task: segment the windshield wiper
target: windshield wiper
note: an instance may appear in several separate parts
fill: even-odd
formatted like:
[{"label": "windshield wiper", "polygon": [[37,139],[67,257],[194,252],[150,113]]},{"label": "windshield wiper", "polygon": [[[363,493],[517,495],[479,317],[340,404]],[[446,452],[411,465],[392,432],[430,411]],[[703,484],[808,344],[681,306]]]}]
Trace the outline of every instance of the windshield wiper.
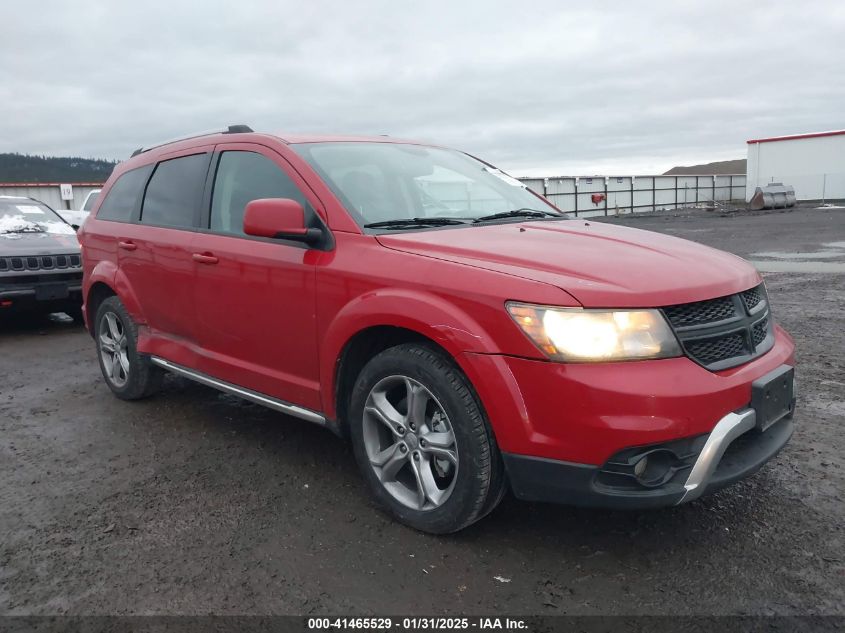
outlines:
[{"label": "windshield wiper", "polygon": [[473,220],[473,223],[477,223],[514,217],[546,217],[548,216],[560,218],[565,218],[562,214],[542,210],[538,210],[527,208],[521,208],[479,217]]},{"label": "windshield wiper", "polygon": [[465,224],[467,221],[452,218],[436,217],[418,218],[398,219],[382,221],[365,224],[364,228],[395,228],[399,229],[406,228]]}]

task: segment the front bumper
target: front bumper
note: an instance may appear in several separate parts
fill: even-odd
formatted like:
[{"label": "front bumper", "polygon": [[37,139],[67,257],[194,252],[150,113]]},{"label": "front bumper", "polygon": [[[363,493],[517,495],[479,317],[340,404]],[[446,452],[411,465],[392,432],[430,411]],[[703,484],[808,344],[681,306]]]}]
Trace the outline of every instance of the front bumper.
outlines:
[{"label": "front bumper", "polygon": [[[459,361],[478,392],[496,436],[514,492],[521,498],[597,506],[626,507],[651,507],[677,504],[753,473],[776,454],[788,440],[794,427],[790,415],[762,432],[754,428],[756,415],[752,407],[752,383],[785,365],[794,367],[794,344],[786,332],[775,325],[773,347],[767,353],[743,365],[713,373],[685,357],[651,361],[586,364],[568,364],[486,354],[464,354]],[[645,449],[673,452],[678,458],[674,471],[659,485],[646,489],[621,485],[622,479],[611,472],[619,461],[633,463],[634,454]],[[698,459],[707,454],[712,456],[699,463]]]},{"label": "front bumper", "polygon": [[751,475],[777,454],[790,439],[794,426],[791,417],[782,419],[761,433],[755,429],[756,414],[752,408],[730,413],[719,421],[711,434],[701,437],[701,450],[690,469],[671,481],[656,488],[641,490],[611,486],[602,481],[602,467],[510,454],[503,455],[512,490],[522,500],[562,503],[582,506],[621,509],[639,509],[681,504]]},{"label": "front bumper", "polygon": [[[74,280],[67,282],[61,280],[51,281],[41,283],[21,284],[0,286],[0,311],[25,311],[35,309],[54,309],[59,310],[65,307],[80,306],[82,302],[81,281]],[[38,286],[61,286],[63,291],[55,295],[41,291]]]}]

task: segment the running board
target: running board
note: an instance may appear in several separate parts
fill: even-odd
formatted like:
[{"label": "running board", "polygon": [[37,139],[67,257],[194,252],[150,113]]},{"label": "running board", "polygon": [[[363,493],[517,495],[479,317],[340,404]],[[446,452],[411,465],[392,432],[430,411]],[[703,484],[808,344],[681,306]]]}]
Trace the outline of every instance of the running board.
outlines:
[{"label": "running board", "polygon": [[326,426],[327,422],[324,416],[316,412],[233,384],[222,381],[207,375],[187,368],[155,356],[151,356],[150,359],[152,363],[167,370],[202,384],[245,399],[280,412],[318,424]]}]

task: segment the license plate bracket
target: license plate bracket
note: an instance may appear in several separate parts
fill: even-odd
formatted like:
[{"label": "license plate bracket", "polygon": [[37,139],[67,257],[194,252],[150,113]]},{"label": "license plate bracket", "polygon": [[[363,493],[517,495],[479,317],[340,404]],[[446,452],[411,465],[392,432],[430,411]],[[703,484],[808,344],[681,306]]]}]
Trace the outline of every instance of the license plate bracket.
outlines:
[{"label": "license plate bracket", "polygon": [[752,398],[751,405],[756,413],[756,424],[758,429],[764,431],[779,420],[793,412],[794,404],[794,367],[784,365],[754,381],[752,385]]},{"label": "license plate bracket", "polygon": [[67,283],[58,282],[60,283],[46,283],[36,286],[35,291],[35,299],[38,301],[45,301],[63,299],[67,298],[69,296],[69,292]]}]

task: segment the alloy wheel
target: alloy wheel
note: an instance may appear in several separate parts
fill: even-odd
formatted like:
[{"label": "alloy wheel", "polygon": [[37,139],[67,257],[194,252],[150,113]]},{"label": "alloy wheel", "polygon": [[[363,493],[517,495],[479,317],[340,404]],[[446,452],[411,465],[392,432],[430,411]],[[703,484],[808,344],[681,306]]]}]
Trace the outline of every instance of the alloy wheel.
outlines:
[{"label": "alloy wheel", "polygon": [[371,468],[386,491],[395,499],[413,510],[428,511],[442,506],[452,493],[457,477],[459,462],[456,438],[448,417],[439,401],[422,383],[406,376],[394,375],[382,379],[370,390],[364,409],[363,432],[364,445]]},{"label": "alloy wheel", "polygon": [[98,330],[98,339],[100,355],[107,379],[116,387],[120,388],[125,385],[129,377],[129,362],[127,346],[128,342],[124,326],[118,315],[113,312],[106,312],[101,318]]}]

